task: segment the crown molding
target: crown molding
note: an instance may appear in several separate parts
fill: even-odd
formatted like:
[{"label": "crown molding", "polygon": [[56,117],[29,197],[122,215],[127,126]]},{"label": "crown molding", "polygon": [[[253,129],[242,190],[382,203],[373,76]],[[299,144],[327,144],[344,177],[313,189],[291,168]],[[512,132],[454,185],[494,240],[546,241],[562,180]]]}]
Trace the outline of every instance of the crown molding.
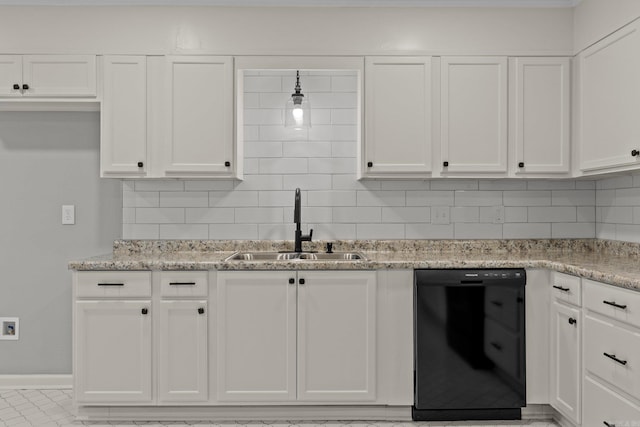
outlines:
[{"label": "crown molding", "polygon": [[576,6],[581,0],[0,0],[0,6],[219,6],[254,7],[508,7],[543,8],[561,7],[568,8]]}]

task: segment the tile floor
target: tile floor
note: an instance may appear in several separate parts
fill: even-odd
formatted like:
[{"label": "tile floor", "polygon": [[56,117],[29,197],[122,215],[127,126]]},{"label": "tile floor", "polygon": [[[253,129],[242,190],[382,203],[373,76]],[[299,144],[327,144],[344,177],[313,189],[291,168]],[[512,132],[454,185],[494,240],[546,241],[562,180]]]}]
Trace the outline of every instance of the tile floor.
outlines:
[{"label": "tile floor", "polygon": [[90,425],[95,427],[106,426],[115,426],[128,427],[142,425],[150,427],[178,426],[182,425],[202,427],[208,426],[231,427],[241,427],[247,425],[251,427],[265,426],[278,427],[387,427],[462,426],[466,427],[477,426],[487,427],[494,426],[505,427],[524,426],[547,427],[557,427],[555,423],[548,422],[532,421],[515,424],[511,422],[435,422],[431,423],[423,422],[416,423],[406,422],[310,422],[300,423],[283,421],[279,422],[225,423],[214,424],[203,421],[187,422],[116,422],[112,423],[96,422],[75,422],[72,413],[72,390],[0,390],[0,427],[55,427],[62,426],[66,427]]}]

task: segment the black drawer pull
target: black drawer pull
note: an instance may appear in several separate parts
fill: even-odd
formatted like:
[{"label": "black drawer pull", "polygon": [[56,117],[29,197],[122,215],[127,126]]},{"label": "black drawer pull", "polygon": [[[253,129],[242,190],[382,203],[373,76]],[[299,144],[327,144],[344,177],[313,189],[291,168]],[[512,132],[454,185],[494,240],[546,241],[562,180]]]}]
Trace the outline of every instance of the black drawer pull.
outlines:
[{"label": "black drawer pull", "polygon": [[525,166],[524,162],[519,162],[518,165],[519,168],[523,168]]},{"label": "black drawer pull", "polygon": [[561,286],[559,286],[553,285],[553,289],[554,288],[564,292],[569,292],[570,290],[570,288],[565,288]]},{"label": "black drawer pull", "polygon": [[616,425],[611,423],[606,422],[608,421],[603,421],[603,424],[608,427],[616,427]]},{"label": "black drawer pull", "polygon": [[29,85],[27,84],[23,84],[22,89],[25,90],[29,90]]},{"label": "black drawer pull", "polygon": [[504,304],[500,301],[495,300],[491,301],[492,304],[498,307],[502,307],[503,305]]},{"label": "black drawer pull", "polygon": [[199,309],[197,310],[199,314],[204,314],[205,310],[204,308],[200,307],[201,308],[197,308]]},{"label": "black drawer pull", "polygon": [[147,315],[148,313],[148,309],[146,308],[142,308],[141,312],[143,315]]},{"label": "black drawer pull", "polygon": [[635,149],[634,149],[631,151],[631,155],[635,157],[636,156],[640,155],[640,151]]},{"label": "black drawer pull", "polygon": [[499,351],[503,350],[502,349],[502,346],[498,343],[494,342],[489,343],[496,349]]},{"label": "black drawer pull", "polygon": [[373,162],[367,162],[367,167],[373,167]]},{"label": "black drawer pull", "polygon": [[578,321],[574,318],[570,318],[569,317],[568,322],[571,325],[575,325],[577,322]]},{"label": "black drawer pull", "polygon": [[289,278],[288,282],[289,284],[293,284],[295,283],[295,279],[293,278]]},{"label": "black drawer pull", "polygon": [[99,283],[96,285],[101,286],[124,286],[124,283]]},{"label": "black drawer pull", "polygon": [[170,282],[169,285],[172,286],[194,286],[197,284],[194,282]]},{"label": "black drawer pull", "polygon": [[20,88],[19,84],[13,84],[13,90],[19,90]]},{"label": "black drawer pull", "polygon": [[623,309],[623,310],[627,308],[627,305],[621,305],[614,303],[616,302],[603,300],[603,303],[609,305],[610,305],[617,308]]},{"label": "black drawer pull", "polygon": [[625,365],[627,364],[627,361],[618,359],[615,355],[607,354],[609,353],[604,352],[603,355],[607,357],[624,366]]}]

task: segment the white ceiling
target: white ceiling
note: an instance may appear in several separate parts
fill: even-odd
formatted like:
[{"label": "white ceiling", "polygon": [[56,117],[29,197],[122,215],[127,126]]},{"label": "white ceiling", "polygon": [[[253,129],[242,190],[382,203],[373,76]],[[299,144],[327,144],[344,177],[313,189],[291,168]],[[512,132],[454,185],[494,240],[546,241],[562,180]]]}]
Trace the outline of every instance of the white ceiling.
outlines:
[{"label": "white ceiling", "polygon": [[271,6],[275,7],[280,6],[292,7],[303,6],[357,7],[573,7],[582,0],[0,0],[0,6],[6,5],[17,6],[140,6]]}]

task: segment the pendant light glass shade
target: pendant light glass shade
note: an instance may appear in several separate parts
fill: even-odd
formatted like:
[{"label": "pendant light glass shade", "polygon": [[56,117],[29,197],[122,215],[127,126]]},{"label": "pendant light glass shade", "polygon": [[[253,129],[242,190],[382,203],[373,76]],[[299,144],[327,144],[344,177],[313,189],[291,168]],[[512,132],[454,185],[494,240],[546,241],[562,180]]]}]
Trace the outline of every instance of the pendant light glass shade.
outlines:
[{"label": "pendant light glass shade", "polygon": [[301,91],[300,83],[299,70],[297,72],[295,91],[287,101],[285,108],[285,127],[291,128],[299,130],[309,128],[311,127],[311,110],[309,101]]}]

